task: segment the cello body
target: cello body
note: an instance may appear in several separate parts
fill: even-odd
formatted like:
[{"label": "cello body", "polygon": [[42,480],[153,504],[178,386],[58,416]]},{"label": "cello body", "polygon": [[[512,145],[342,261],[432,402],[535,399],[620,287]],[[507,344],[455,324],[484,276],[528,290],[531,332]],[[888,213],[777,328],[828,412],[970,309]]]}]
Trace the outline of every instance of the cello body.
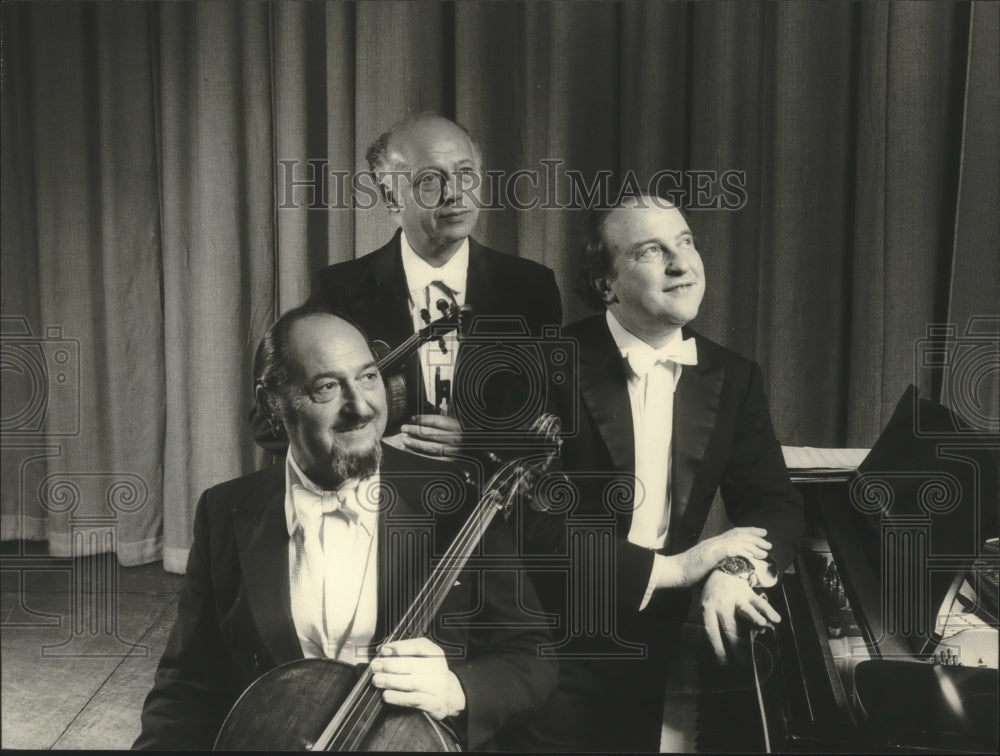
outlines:
[{"label": "cello body", "polygon": [[[382,691],[374,686],[372,668],[323,659],[304,659],[284,664],[264,674],[248,687],[230,711],[216,739],[215,750],[454,751],[461,750],[457,737],[449,729],[422,711],[385,704]],[[438,559],[430,575],[384,642],[388,643],[426,636],[434,618],[498,511],[508,513],[523,486],[533,484],[559,451],[559,420],[552,415],[542,415],[535,422],[531,431],[546,442],[539,452],[506,462],[490,479],[479,502],[446,551]]]},{"label": "cello body", "polygon": [[[274,750],[293,751],[310,750],[360,678],[360,670],[352,665],[326,659],[303,659],[282,665],[261,676],[245,691],[230,712],[222,726],[214,746],[215,750]],[[372,715],[372,723],[348,750],[369,751],[434,751],[456,752],[461,750],[455,736],[443,725],[422,711],[387,705],[380,701]]]}]

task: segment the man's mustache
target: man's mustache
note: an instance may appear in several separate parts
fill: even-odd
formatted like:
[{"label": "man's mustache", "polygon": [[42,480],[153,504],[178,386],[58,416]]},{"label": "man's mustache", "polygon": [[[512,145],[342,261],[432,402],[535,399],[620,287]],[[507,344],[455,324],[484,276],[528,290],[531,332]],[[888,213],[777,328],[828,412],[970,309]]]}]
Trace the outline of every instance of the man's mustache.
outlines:
[{"label": "man's mustache", "polygon": [[339,433],[348,432],[362,428],[374,421],[381,415],[377,411],[363,416],[355,416],[336,423],[332,426],[332,430]]}]

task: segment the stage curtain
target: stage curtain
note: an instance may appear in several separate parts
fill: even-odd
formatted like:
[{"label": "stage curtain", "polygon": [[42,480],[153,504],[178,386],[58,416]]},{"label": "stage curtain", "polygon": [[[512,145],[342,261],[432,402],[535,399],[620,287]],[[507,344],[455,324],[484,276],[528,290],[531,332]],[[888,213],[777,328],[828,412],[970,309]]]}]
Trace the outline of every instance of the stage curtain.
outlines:
[{"label": "stage curtain", "polygon": [[307,296],[311,271],[380,247],[394,229],[389,217],[361,193],[343,193],[372,139],[403,114],[432,109],[462,122],[477,136],[491,171],[539,171],[538,207],[484,210],[475,236],[492,247],[550,265],[558,276],[567,322],[589,313],[574,291],[584,211],[568,207],[571,170],[589,184],[603,171],[647,182],[661,170],[727,173],[741,186],[738,207],[690,209],[709,288],[694,328],[762,363],[779,438],[788,445],[872,445],[907,384],[975,415],[983,428],[997,430],[996,350],[976,350],[958,380],[941,362],[924,357],[995,332],[1000,288],[998,253],[998,6],[988,3],[608,3],[99,3],[3,3],[2,166],[3,461],[2,538],[47,540],[54,556],[115,549],[124,565],[163,559],[168,570],[184,570],[196,498],[204,488],[254,469],[266,461],[249,436],[252,352],[268,323]]}]

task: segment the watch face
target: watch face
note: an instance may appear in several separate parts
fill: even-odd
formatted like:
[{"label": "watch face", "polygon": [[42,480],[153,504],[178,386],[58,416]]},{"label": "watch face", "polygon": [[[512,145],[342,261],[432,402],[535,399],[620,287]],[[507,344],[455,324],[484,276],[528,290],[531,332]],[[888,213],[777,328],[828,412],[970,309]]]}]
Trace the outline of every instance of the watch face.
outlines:
[{"label": "watch face", "polygon": [[740,556],[731,556],[726,558],[719,564],[719,568],[726,573],[734,575],[744,575],[755,572],[753,566],[747,558]]}]

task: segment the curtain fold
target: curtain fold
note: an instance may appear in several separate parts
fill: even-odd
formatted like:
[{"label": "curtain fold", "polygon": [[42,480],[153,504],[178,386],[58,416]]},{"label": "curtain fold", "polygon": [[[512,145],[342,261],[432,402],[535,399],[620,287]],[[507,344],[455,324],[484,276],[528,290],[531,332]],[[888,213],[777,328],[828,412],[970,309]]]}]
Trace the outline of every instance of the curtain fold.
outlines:
[{"label": "curtain fold", "polygon": [[257,455],[247,440],[252,393],[252,359],[257,340],[274,316],[275,250],[273,132],[270,13],[267,5],[198,4],[165,3],[159,6],[162,228],[166,393],[166,429],[164,445],[164,560],[167,570],[183,571],[193,523],[193,506],[203,489],[254,468]]},{"label": "curtain fold", "polygon": [[[3,39],[2,136],[2,538],[47,539],[55,556],[113,549],[125,565],[163,558],[168,570],[183,571],[196,498],[206,487],[254,469],[265,460],[248,435],[253,351],[269,322],[307,296],[312,271],[381,247],[395,227],[368,195],[349,190],[371,140],[405,113],[434,109],[465,124],[482,144],[486,168],[502,172],[507,205],[482,212],[477,238],[508,253],[539,261],[555,269],[568,322],[590,312],[574,293],[584,212],[566,204],[609,172],[645,183],[664,169],[679,175],[690,203],[693,173],[715,171],[710,198],[726,172],[738,203],[688,212],[705,261],[709,289],[695,328],[762,363],[779,438],[786,444],[865,446],[874,442],[907,383],[995,425],[998,414],[996,351],[986,337],[961,375],[919,360],[925,345],[959,349],[968,324],[994,329],[999,293],[997,6],[986,3],[316,3],[10,3],[0,6]],[[516,185],[533,209],[510,207],[513,173],[533,170]]]},{"label": "curtain fold", "polygon": [[[110,537],[123,561],[134,564],[158,558],[161,542],[164,406],[164,327],[161,297],[161,247],[150,85],[152,75],[146,28],[151,7],[78,4],[41,8],[17,6],[4,9],[5,92],[4,113],[14,110],[23,144],[4,142],[3,170],[4,228],[10,220],[24,235],[3,238],[3,315],[23,319],[31,338],[23,336],[16,349],[38,371],[25,373],[4,361],[4,384],[40,398],[39,412],[9,424],[9,403],[3,410],[3,537],[46,537],[54,554],[69,555],[77,538],[88,544],[94,528],[102,528],[102,549]],[[33,188],[13,213],[8,201],[22,192],[21,177]],[[5,87],[16,79],[14,94]]]}]

